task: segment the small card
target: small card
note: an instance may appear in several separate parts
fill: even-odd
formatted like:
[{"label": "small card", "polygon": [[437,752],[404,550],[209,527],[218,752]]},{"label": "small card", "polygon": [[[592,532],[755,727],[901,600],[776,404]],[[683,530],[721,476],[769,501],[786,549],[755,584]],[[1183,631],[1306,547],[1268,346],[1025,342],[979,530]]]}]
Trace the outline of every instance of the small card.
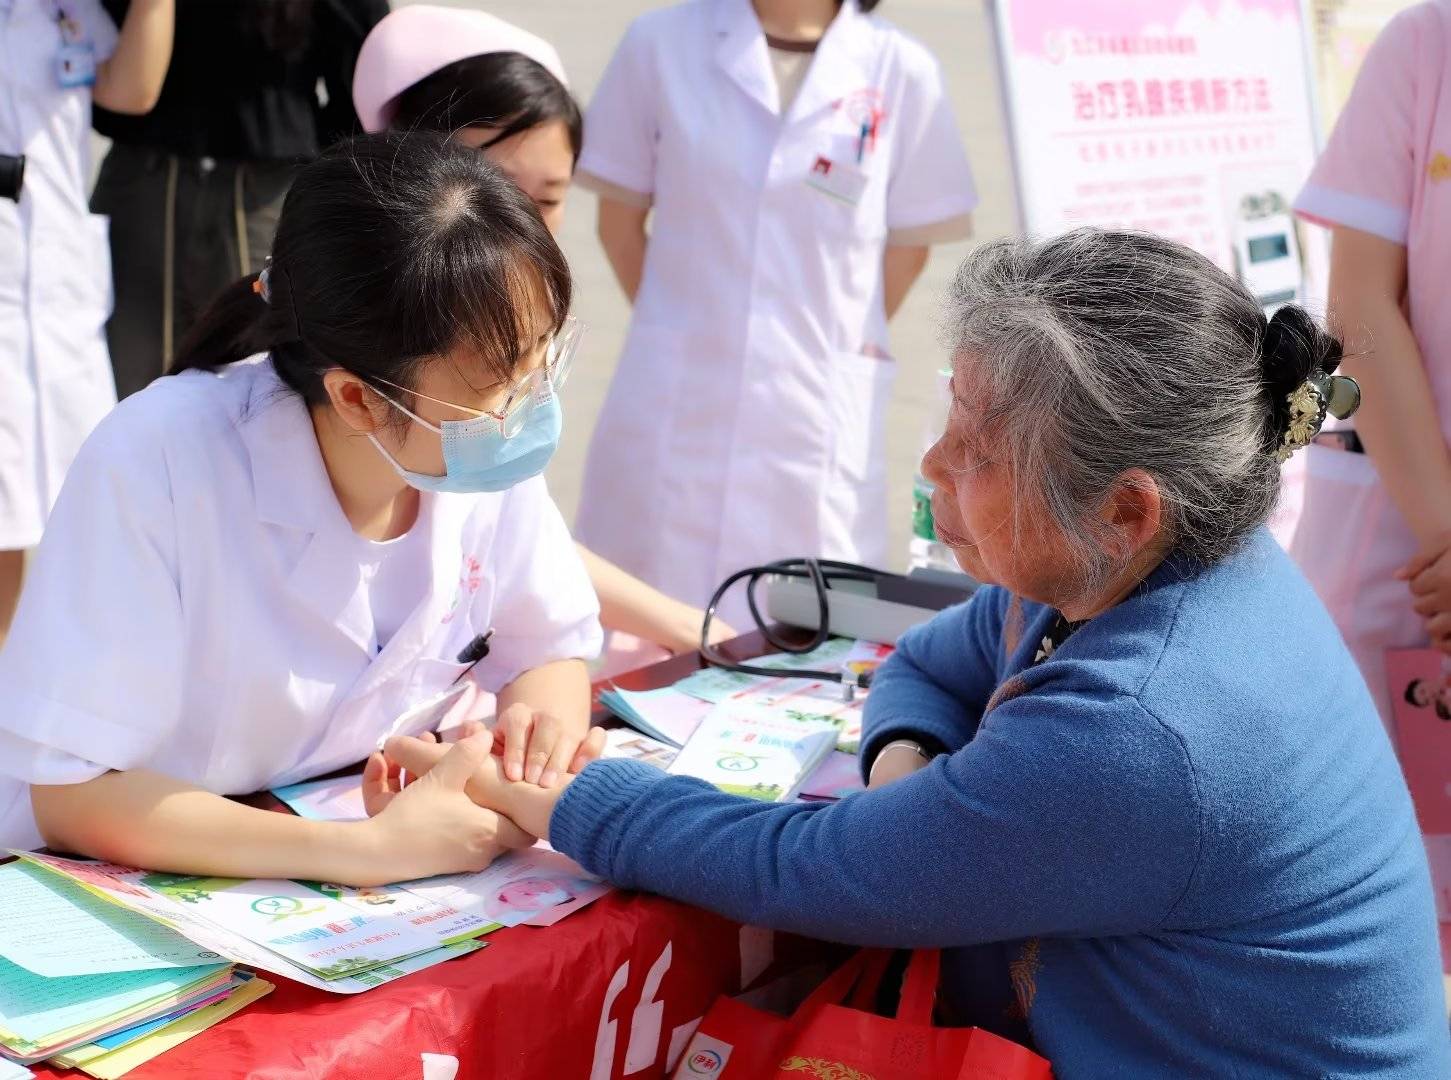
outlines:
[{"label": "small card", "polygon": [[834,199],[853,206],[859,204],[868,184],[868,175],[857,165],[823,155],[818,155],[806,179],[807,185]]},{"label": "small card", "polygon": [[57,75],[60,87],[68,89],[93,86],[96,79],[96,63],[94,47],[90,42],[64,44],[58,49],[56,57]]}]

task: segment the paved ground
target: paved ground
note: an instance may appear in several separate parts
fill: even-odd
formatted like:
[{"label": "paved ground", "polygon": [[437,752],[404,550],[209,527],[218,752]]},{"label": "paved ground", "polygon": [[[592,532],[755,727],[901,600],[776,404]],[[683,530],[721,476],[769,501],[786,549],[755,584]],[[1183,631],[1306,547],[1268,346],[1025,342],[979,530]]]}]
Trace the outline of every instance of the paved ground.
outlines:
[{"label": "paved ground", "polygon": [[[976,229],[979,238],[1001,235],[1014,227],[1010,168],[1002,124],[989,25],[981,0],[884,0],[879,12],[930,45],[944,64],[954,104],[977,175],[982,198]],[[572,194],[562,241],[579,281],[579,312],[591,330],[566,396],[568,415],[564,445],[550,473],[552,487],[568,519],[573,517],[589,438],[624,336],[629,308],[615,285],[594,235],[594,196],[579,190]],[[938,342],[937,302],[953,268],[969,248],[961,244],[938,249],[921,281],[893,324],[893,347],[902,367],[890,416],[888,449],[891,461],[893,559],[904,563],[909,530],[911,477],[920,449],[924,414],[933,388],[932,375],[945,356]],[[577,95],[586,102],[627,24],[637,13],[663,4],[649,0],[489,0],[460,5],[482,7],[546,37],[559,49]]]}]

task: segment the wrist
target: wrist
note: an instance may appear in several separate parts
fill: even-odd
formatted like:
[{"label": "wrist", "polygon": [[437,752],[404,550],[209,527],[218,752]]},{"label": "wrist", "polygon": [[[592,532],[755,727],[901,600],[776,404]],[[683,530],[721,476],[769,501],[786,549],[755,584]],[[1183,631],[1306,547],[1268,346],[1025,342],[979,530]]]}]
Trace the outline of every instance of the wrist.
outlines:
[{"label": "wrist", "polygon": [[501,812],[527,833],[548,840],[549,824],[555,807],[574,778],[566,774],[559,782],[548,788],[522,782],[509,782],[505,787]]},{"label": "wrist", "polygon": [[919,768],[929,763],[935,755],[920,743],[911,739],[897,739],[888,743],[878,752],[869,769],[869,780],[886,763],[890,763]]},{"label": "wrist", "polygon": [[386,884],[406,877],[390,876],[386,869],[388,846],[383,836],[386,824],[379,816],[358,821],[312,822],[316,827],[312,845],[316,855],[314,864],[322,872],[309,876],[319,880],[360,887]]}]

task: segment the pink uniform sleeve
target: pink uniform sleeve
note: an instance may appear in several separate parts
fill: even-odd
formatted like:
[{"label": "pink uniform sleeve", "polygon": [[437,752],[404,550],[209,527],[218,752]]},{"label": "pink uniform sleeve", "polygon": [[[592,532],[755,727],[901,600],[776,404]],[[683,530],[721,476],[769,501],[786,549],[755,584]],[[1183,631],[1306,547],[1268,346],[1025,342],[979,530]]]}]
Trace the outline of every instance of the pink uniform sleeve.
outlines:
[{"label": "pink uniform sleeve", "polygon": [[1426,49],[1425,34],[1439,32],[1430,3],[1400,13],[1389,23],[1369,50],[1349,97],[1322,154],[1295,203],[1295,211],[1305,219],[1328,227],[1343,226],[1361,230],[1400,245],[1406,242],[1415,176],[1415,115],[1417,92],[1427,93],[1423,65],[1432,52]]}]

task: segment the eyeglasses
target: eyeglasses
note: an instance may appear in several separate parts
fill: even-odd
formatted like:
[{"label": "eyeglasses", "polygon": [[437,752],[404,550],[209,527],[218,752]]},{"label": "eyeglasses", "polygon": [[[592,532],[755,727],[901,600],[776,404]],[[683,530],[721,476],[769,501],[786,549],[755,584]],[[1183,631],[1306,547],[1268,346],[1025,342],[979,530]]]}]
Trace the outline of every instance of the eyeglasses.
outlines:
[{"label": "eyeglasses", "polygon": [[[586,326],[571,314],[549,342],[544,362],[511,387],[503,405],[499,410],[479,410],[431,397],[381,379],[375,380],[412,394],[416,397],[466,413],[475,418],[489,418],[498,422],[503,438],[512,438],[522,431],[538,405],[546,403],[563,387],[572,369],[575,354]],[[442,430],[415,416],[435,431]]]},{"label": "eyeglasses", "polygon": [[504,438],[511,438],[521,431],[538,404],[547,403],[553,395],[560,391],[571,373],[575,355],[586,326],[571,314],[549,343],[544,363],[532,371],[512,387],[501,409],[482,413],[499,421]]}]

